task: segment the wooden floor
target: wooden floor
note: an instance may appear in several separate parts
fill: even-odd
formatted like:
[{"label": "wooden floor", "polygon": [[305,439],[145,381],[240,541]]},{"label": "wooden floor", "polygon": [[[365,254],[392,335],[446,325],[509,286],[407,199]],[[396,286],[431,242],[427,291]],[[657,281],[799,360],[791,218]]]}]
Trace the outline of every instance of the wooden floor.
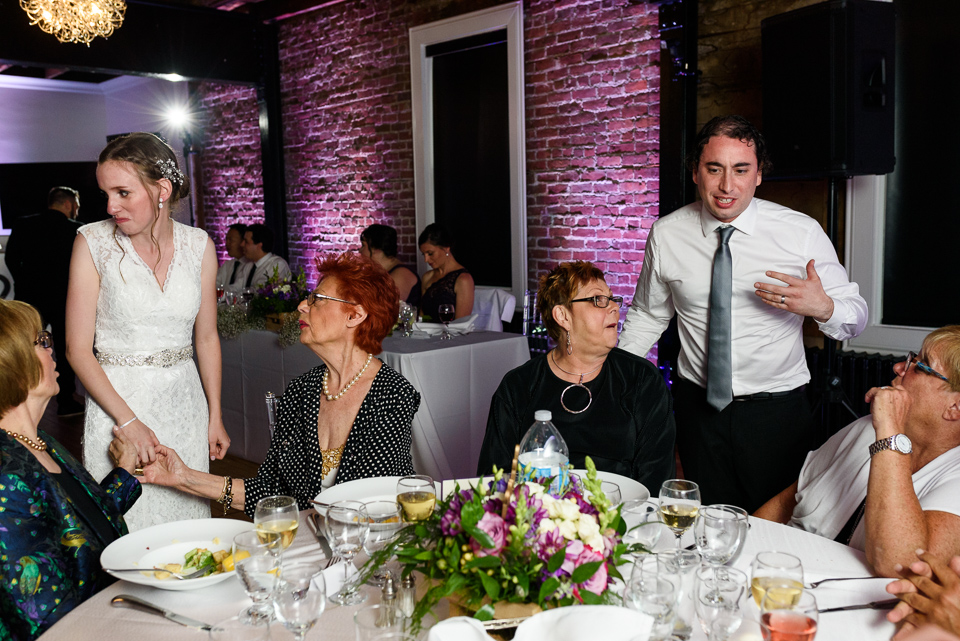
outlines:
[{"label": "wooden floor", "polygon": [[[58,441],[79,460],[82,460],[82,447],[81,443],[83,431],[84,419],[83,415],[64,418],[56,416],[57,404],[53,398],[48,405],[44,415],[40,422],[39,428]],[[248,478],[256,475],[258,464],[228,454],[223,460],[210,462],[210,473],[220,475],[227,475],[237,478]],[[225,518],[234,518],[242,520],[250,520],[243,512],[230,508]],[[211,500],[212,515],[219,518],[224,517],[222,505]]]}]

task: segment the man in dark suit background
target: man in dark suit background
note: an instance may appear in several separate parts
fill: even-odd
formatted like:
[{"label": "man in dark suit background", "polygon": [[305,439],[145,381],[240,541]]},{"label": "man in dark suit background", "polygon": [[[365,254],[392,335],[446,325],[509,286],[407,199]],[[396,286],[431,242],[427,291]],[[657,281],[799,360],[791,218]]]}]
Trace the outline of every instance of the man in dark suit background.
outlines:
[{"label": "man in dark suit background", "polygon": [[76,220],[80,205],[78,192],[70,187],[59,186],[51,189],[48,195],[47,210],[14,221],[6,250],[6,263],[14,279],[15,298],[34,306],[41,314],[45,323],[50,323],[59,375],[58,416],[68,416],[83,413],[83,405],[74,399],[76,380],[65,355],[65,310],[72,248],[80,224]]}]

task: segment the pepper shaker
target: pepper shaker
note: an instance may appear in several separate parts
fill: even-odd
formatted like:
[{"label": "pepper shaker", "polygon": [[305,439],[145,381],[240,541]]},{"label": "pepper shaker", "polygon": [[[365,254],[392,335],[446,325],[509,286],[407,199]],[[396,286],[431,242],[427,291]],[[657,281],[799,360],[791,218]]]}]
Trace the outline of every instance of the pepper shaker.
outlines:
[{"label": "pepper shaker", "polygon": [[376,624],[377,627],[389,627],[399,620],[398,603],[398,596],[395,581],[391,572],[387,572],[381,591],[381,601],[380,614],[377,619]]}]

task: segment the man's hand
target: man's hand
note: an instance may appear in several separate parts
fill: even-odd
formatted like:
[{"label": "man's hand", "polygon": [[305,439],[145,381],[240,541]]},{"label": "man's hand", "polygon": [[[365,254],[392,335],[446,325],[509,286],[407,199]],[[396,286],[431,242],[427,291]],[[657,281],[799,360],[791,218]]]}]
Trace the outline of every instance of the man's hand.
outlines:
[{"label": "man's hand", "polygon": [[921,561],[899,571],[904,578],[893,582],[886,587],[887,591],[899,597],[901,601],[886,617],[893,623],[903,622],[901,629],[894,637],[895,641],[905,638],[915,628],[928,623],[932,623],[954,634],[960,634],[960,557],[953,557],[948,566],[931,554],[918,550],[918,556]]},{"label": "man's hand", "polygon": [[782,281],[786,286],[755,282],[756,293],[765,303],[775,308],[789,311],[802,316],[810,316],[820,322],[826,322],[832,317],[834,310],[833,300],[826,294],[821,281],[814,267],[815,262],[812,258],[806,265],[807,279],[796,278],[780,272],[766,271],[766,276]]}]

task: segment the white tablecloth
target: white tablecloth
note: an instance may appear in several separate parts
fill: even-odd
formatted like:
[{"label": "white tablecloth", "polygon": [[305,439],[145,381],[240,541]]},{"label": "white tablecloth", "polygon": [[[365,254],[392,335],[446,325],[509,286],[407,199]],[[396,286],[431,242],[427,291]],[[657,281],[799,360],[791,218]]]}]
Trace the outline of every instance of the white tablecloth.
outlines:
[{"label": "white tablecloth", "polygon": [[[422,339],[390,337],[384,340],[381,358],[409,381],[421,393],[421,406],[413,421],[413,456],[416,470],[438,479],[474,476],[484,433],[491,399],[504,374],[527,361],[529,354],[526,337],[501,332],[474,332],[444,342],[435,337]],[[230,453],[260,463],[270,445],[264,397],[268,390],[280,395],[292,379],[321,363],[316,355],[300,343],[281,350],[275,333],[252,330],[235,340],[221,340],[223,367],[222,403],[224,423],[232,441]]]},{"label": "white tablecloth", "polygon": [[[132,609],[111,607],[110,600],[118,594],[132,594],[182,614],[213,624],[236,614],[249,603],[238,581],[232,578],[219,584],[195,591],[179,592],[165,591],[121,581],[109,587],[77,608],[41,637],[44,641],[97,641],[141,639],[164,640],[204,640],[205,633],[183,627],[158,616]],[[869,575],[862,553],[832,541],[788,527],[751,518],[751,528],[745,548],[736,566],[749,573],[749,563],[757,552],[768,550],[788,551],[802,559],[807,582],[827,577],[856,576]],[[894,626],[884,619],[885,612],[864,610],[821,614],[816,641],[886,641],[894,633]],[[813,591],[822,607],[861,603],[889,598],[883,589],[889,579],[827,583]],[[316,629],[307,634],[307,639],[330,641],[354,641],[352,616],[361,606],[342,607],[329,604]],[[320,557],[319,549],[301,515],[301,526],[293,545],[284,554],[293,557]],[[759,638],[758,632],[747,621],[737,637],[742,639]],[[371,597],[367,604],[378,602],[379,594],[374,588],[363,587]],[[693,640],[700,641],[706,639],[698,625],[694,625]],[[660,548],[674,544],[668,532],[661,539]],[[274,641],[291,638],[284,630],[273,634]],[[745,610],[748,620],[751,615],[752,599]]]}]

